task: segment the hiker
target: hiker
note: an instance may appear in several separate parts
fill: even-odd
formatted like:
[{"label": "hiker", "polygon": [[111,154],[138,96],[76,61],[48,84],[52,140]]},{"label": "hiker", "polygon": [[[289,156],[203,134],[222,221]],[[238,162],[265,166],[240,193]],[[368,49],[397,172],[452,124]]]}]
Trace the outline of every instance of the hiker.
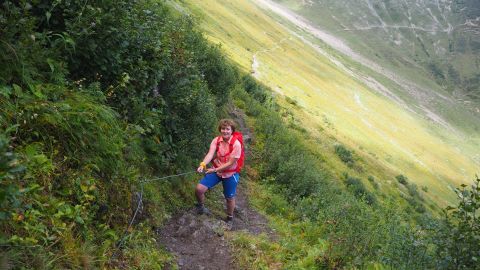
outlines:
[{"label": "hiker", "polygon": [[[196,187],[197,207],[198,214],[206,214],[210,211],[204,206],[205,195],[206,191],[212,188],[222,181],[224,197],[226,198],[227,213],[226,221],[230,226],[233,222],[233,215],[235,207],[235,201],[236,189],[239,182],[239,173],[244,160],[243,147],[243,138],[240,132],[235,132],[235,124],[233,120],[229,119],[223,119],[219,121],[218,128],[220,136],[213,138],[208,152],[198,167],[197,171],[201,173],[206,169],[206,174],[204,178],[200,180]],[[205,168],[213,159],[213,167],[208,169]]]}]

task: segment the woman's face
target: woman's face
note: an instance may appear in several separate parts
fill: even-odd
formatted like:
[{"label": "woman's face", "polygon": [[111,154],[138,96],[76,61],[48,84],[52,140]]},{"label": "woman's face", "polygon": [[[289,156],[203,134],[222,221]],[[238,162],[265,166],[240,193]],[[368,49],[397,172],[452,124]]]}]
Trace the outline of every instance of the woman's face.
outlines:
[{"label": "woman's face", "polygon": [[221,133],[222,137],[226,140],[230,139],[231,136],[233,131],[232,130],[231,126],[222,126],[220,132],[221,130]]}]

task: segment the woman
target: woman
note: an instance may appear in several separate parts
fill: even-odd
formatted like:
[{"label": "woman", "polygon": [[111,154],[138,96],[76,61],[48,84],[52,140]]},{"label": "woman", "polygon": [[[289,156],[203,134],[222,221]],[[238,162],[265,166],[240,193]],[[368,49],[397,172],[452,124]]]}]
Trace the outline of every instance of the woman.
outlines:
[{"label": "woman", "polygon": [[236,189],[239,182],[239,176],[240,166],[239,162],[242,152],[242,145],[239,139],[233,135],[235,131],[235,123],[230,119],[223,119],[219,121],[218,129],[221,135],[212,140],[209,150],[197,170],[200,173],[206,169],[206,166],[213,159],[213,167],[206,170],[206,174],[204,178],[200,180],[196,187],[197,207],[198,214],[204,214],[208,213],[208,209],[204,207],[205,192],[221,182],[223,186],[223,192],[226,200],[227,212],[227,216],[226,221],[229,225],[233,225],[233,215],[235,207],[235,201]]}]

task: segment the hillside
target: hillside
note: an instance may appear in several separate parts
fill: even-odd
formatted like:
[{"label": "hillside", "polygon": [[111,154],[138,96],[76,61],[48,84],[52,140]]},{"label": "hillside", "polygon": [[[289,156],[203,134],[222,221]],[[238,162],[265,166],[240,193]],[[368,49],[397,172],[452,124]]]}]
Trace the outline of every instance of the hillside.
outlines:
[{"label": "hillside", "polygon": [[[480,6],[478,1],[408,1],[320,1],[276,1],[303,16],[316,25],[345,40],[351,47],[372,59],[397,70],[401,70],[414,80],[419,80],[421,76],[428,77],[459,99],[468,102],[469,98],[478,101],[479,95],[478,75],[480,71],[479,62],[480,36],[479,30]],[[418,77],[415,72],[421,72]]]},{"label": "hillside", "polygon": [[[461,183],[467,183],[478,170],[479,118],[427,77],[416,81],[399,70],[381,66],[382,62],[363,56],[338,39],[319,37],[321,30],[312,25],[305,27],[271,8],[274,3],[267,1],[238,2],[226,1],[187,1],[192,12],[198,16],[210,40],[221,45],[230,57],[259,80],[269,86],[280,96],[287,97],[297,105],[287,104],[288,111],[294,114],[298,124],[305,127],[313,137],[322,138],[327,137],[335,139],[325,140],[313,147],[320,151],[333,151],[334,143],[341,143],[354,151],[365,162],[363,175],[370,174],[381,180],[382,188],[388,192],[396,188],[394,176],[404,174],[419,186],[426,186],[431,191],[424,195],[442,206],[454,201],[452,187]],[[329,160],[330,166],[338,171],[342,171],[340,163]],[[296,14],[290,17],[301,19]]]},{"label": "hillside", "polygon": [[[480,256],[479,236],[480,178],[470,185],[478,138],[467,132],[478,127],[469,113],[460,114],[470,126],[462,126],[453,121],[419,116],[419,112],[431,107],[418,108],[403,96],[397,81],[318,40],[319,30],[298,28],[289,16],[279,16],[267,6],[245,1],[159,1],[155,0],[53,1],[7,1],[0,3],[0,196],[0,269],[418,269],[477,269]],[[245,136],[246,164],[241,173],[237,207],[227,221],[221,187],[208,191],[203,214],[196,211],[194,190],[201,176],[195,170],[213,137],[218,134],[218,119],[233,118]]]}]

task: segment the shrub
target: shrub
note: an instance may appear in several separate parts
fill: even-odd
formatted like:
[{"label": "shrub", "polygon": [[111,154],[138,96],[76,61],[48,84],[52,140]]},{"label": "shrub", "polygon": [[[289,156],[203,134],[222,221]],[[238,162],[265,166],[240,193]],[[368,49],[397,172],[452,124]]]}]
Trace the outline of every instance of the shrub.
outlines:
[{"label": "shrub", "polygon": [[267,88],[261,85],[250,75],[245,75],[242,79],[242,85],[246,92],[250,94],[256,100],[261,103],[266,103],[268,96]]},{"label": "shrub", "polygon": [[353,156],[351,151],[347,149],[344,145],[340,144],[336,144],[338,145],[335,145],[335,152],[339,157],[346,165],[350,167],[353,166],[354,161]]},{"label": "shrub", "polygon": [[423,198],[419,192],[418,191],[417,185],[413,183],[409,183],[411,184],[407,185],[407,189],[409,194],[411,195],[409,196],[415,197],[421,200],[423,200]]},{"label": "shrub", "polygon": [[399,183],[400,183],[406,186],[408,185],[408,178],[402,174],[401,174],[399,175],[398,175],[395,177]]},{"label": "shrub", "polygon": [[20,172],[24,171],[24,166],[20,165],[17,155],[11,149],[9,134],[0,128],[0,221],[3,222],[9,218],[14,211],[20,204],[22,194],[18,185],[15,180]]},{"label": "shrub", "polygon": [[379,184],[375,181],[374,177],[370,175],[369,177],[368,175],[368,180],[376,190],[377,189],[379,188]]},{"label": "shrub", "polygon": [[477,216],[480,208],[480,179],[477,177],[473,184],[468,189],[466,185],[462,184],[460,188],[456,188],[455,191],[459,200],[458,205],[454,207],[448,206],[444,212],[445,216],[443,220],[444,224],[437,233],[437,253],[439,260],[437,267],[447,269],[478,269],[478,261],[480,257],[480,243],[479,239],[480,223]]},{"label": "shrub", "polygon": [[[54,152],[54,146],[59,151],[58,155],[71,157],[63,162],[73,166],[82,166],[88,164],[95,164],[97,172],[101,173],[106,177],[112,177],[119,167],[119,161],[124,145],[121,128],[117,119],[117,114],[107,106],[102,105],[87,93],[75,91],[62,86],[38,84],[32,86],[38,95],[20,94],[16,95],[15,103],[4,100],[0,102],[3,106],[2,112],[5,116],[7,123],[21,123],[17,129],[17,139],[23,143],[38,141],[46,142],[47,151]],[[22,114],[15,114],[17,110],[21,110]]]},{"label": "shrub", "polygon": [[285,99],[288,103],[294,106],[298,106],[298,101],[287,96],[286,95]]},{"label": "shrub", "polygon": [[[216,105],[227,103],[230,89],[238,82],[237,70],[229,64],[218,48],[209,44],[195,28],[191,17],[171,15],[166,3],[151,0],[131,1],[96,1],[85,4],[77,1],[41,1],[37,4],[7,0],[0,3],[0,52],[0,89],[0,219],[9,221],[0,223],[0,227],[5,234],[0,239],[17,245],[11,249],[11,254],[24,254],[16,257],[15,268],[40,269],[47,267],[68,268],[79,268],[86,257],[83,267],[102,268],[129,216],[131,190],[140,176],[148,177],[151,172],[172,171],[189,166],[202,155],[209,144],[217,117],[223,110]],[[166,216],[188,202],[185,190],[191,187],[186,185],[156,185],[154,194],[164,193],[168,195],[150,203],[158,216]],[[24,251],[23,244],[38,246],[46,252]],[[156,249],[152,243],[145,243],[147,255],[150,248]],[[21,164],[27,169],[20,175]],[[15,136],[10,139],[10,131],[15,131]],[[134,261],[136,256],[125,259]]]},{"label": "shrub", "polygon": [[346,176],[345,183],[357,198],[362,198],[368,203],[366,204],[372,205],[376,203],[376,197],[372,193],[368,191],[361,180],[357,178],[351,177],[347,175]]},{"label": "shrub", "polygon": [[404,199],[410,204],[413,209],[414,210],[419,213],[424,213],[426,212],[426,208],[422,202],[420,201],[418,197],[408,197]]}]

